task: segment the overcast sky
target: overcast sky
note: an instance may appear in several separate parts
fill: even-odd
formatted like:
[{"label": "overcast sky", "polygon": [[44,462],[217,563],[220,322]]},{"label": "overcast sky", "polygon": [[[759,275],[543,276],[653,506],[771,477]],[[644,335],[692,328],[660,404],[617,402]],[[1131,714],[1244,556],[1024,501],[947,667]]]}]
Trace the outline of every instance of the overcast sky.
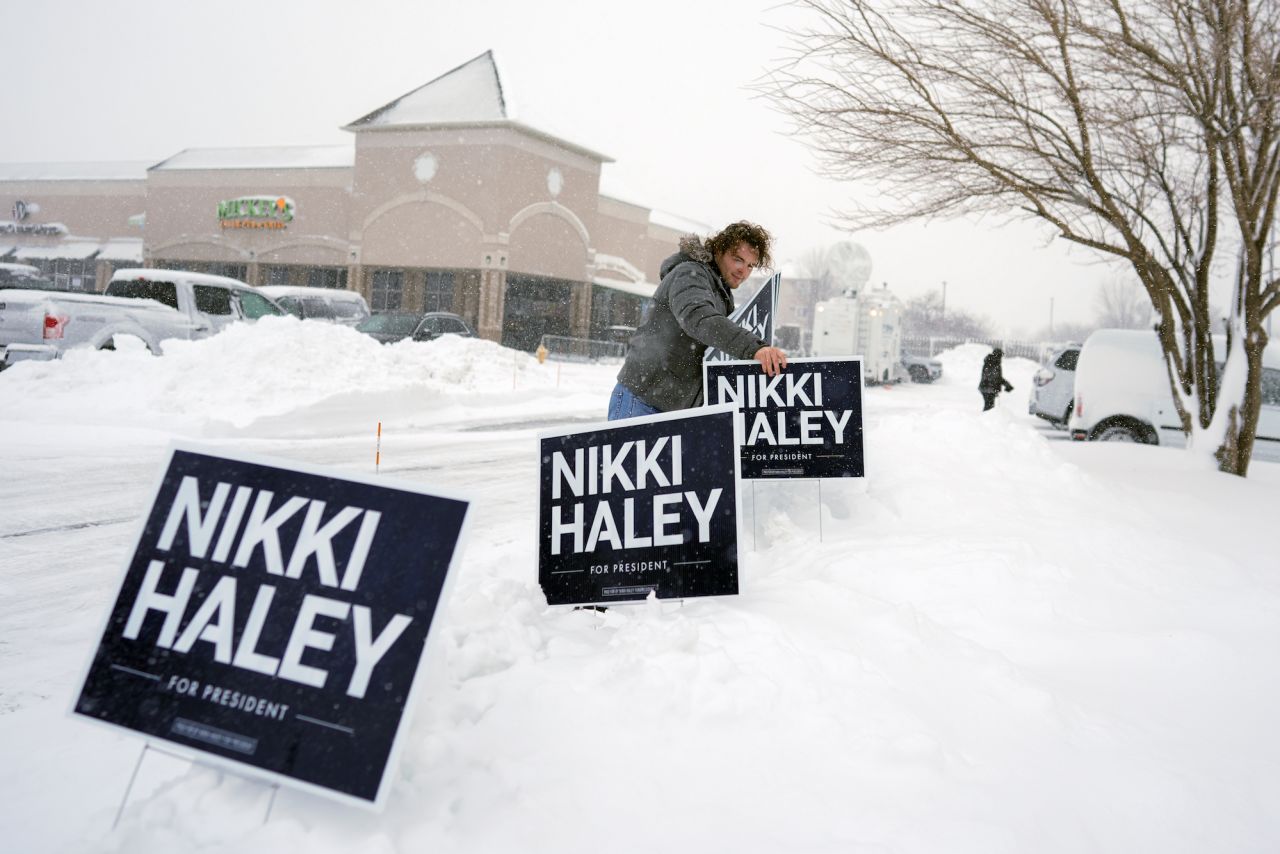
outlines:
[{"label": "overcast sky", "polygon": [[1047,325],[1052,307],[1056,322],[1089,320],[1098,283],[1127,274],[1083,250],[1070,248],[1039,226],[942,221],[850,236],[831,227],[831,213],[853,198],[857,188],[816,177],[814,160],[802,142],[787,136],[787,121],[747,88],[782,53],[783,37],[776,29],[798,13],[758,0],[646,0],[642,2],[527,0],[308,2],[285,0],[261,4],[194,4],[137,0],[4,3],[0,16],[6,36],[7,84],[0,88],[0,162],[159,160],[187,147],[337,144],[351,140],[339,127],[491,48],[517,115],[617,160],[607,167],[609,188],[638,202],[716,227],[743,217],[773,229],[782,260],[849,238],[863,244],[873,256],[872,282],[907,298],[947,284],[947,304],[988,316],[1002,335],[1034,332]]}]

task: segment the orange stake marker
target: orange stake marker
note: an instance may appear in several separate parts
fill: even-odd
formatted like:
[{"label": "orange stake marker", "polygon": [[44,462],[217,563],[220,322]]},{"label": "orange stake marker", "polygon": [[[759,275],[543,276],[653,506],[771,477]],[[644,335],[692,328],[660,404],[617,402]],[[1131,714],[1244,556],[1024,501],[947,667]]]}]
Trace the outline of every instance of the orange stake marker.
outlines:
[{"label": "orange stake marker", "polygon": [[380,444],[382,428],[380,420],[377,424],[377,437],[375,455],[375,473],[379,473],[380,461]]}]

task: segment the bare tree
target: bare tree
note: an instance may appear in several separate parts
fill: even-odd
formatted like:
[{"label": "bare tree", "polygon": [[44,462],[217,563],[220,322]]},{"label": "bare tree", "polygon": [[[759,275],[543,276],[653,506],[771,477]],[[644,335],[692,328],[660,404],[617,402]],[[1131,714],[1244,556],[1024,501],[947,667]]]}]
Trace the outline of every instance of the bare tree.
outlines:
[{"label": "bare tree", "polygon": [[814,303],[840,295],[841,289],[837,276],[831,261],[830,247],[812,247],[797,258],[796,263],[803,277],[813,282],[811,299]]},{"label": "bare tree", "polygon": [[1099,327],[1095,324],[1085,322],[1059,321],[1051,327],[1047,326],[1043,327],[1033,336],[1033,340],[1061,342],[1081,343],[1094,331]]},{"label": "bare tree", "polygon": [[[889,225],[917,218],[994,212],[1040,219],[1067,240],[1130,264],[1157,313],[1159,335],[1180,415],[1193,449],[1214,454],[1221,470],[1244,476],[1251,456],[1260,403],[1262,352],[1268,338],[1262,321],[1280,302],[1280,284],[1263,276],[1263,261],[1280,187],[1280,129],[1276,125],[1280,72],[1280,2],[1265,0],[799,0],[813,15],[813,25],[794,32],[794,54],[761,84],[812,142],[829,175],[877,183],[882,199],[847,213],[849,228]],[[1208,287],[1215,277],[1234,280],[1224,353],[1215,353]],[[1226,363],[1220,379],[1214,361]]]},{"label": "bare tree", "polygon": [[1098,327],[1105,328],[1134,329],[1149,328],[1152,324],[1152,306],[1142,286],[1131,278],[1115,277],[1099,285],[1094,300]]},{"label": "bare tree", "polygon": [[940,290],[932,290],[907,300],[903,315],[903,327],[905,334],[911,336],[968,339],[988,339],[994,337],[990,325],[986,319],[956,308],[946,309],[942,302]]}]

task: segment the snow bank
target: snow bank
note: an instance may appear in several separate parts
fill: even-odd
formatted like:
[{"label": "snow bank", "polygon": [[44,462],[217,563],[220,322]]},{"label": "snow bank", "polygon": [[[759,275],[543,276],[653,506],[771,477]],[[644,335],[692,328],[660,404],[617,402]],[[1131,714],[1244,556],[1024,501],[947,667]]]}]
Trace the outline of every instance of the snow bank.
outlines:
[{"label": "snow bank", "polygon": [[60,361],[20,363],[0,375],[0,408],[13,420],[46,423],[68,422],[149,429],[187,436],[293,436],[338,435],[368,430],[379,420],[386,425],[421,426],[456,420],[476,409],[494,418],[518,416],[532,404],[546,412],[548,398],[571,397],[567,381],[564,395],[557,395],[557,365],[541,365],[530,355],[485,340],[444,336],[432,342],[401,341],[387,346],[346,326],[286,318],[266,318],[254,324],[235,324],[216,336],[198,341],[166,340],[160,359],[134,348],[114,351],[72,350]]},{"label": "snow bank", "polygon": [[[548,609],[536,583],[534,423],[599,416],[616,369],[540,364],[477,340],[378,347],[343,329],[280,321],[173,348],[165,357],[89,353],[1,374],[0,583],[0,749],[5,760],[0,819],[13,850],[109,852],[552,852],[641,851],[1020,852],[1269,851],[1280,836],[1280,670],[1280,584],[1271,529],[1280,495],[1280,468],[1258,464],[1247,481],[1203,471],[1183,454],[1160,448],[1069,443],[1025,413],[1033,363],[1008,358],[1004,370],[1016,389],[983,414],[976,384],[985,346],[945,352],[942,382],[866,389],[866,482],[823,483],[821,518],[816,483],[760,483],[748,489],[742,596],[584,611]],[[474,495],[477,515],[451,602],[443,609],[387,810],[377,816],[281,790],[264,825],[270,790],[256,783],[150,753],[118,832],[107,832],[140,746],[63,716],[118,575],[131,532],[159,458],[161,430],[223,429],[227,447],[350,468],[355,440],[334,428],[406,399],[383,464],[397,476]],[[83,410],[119,429],[68,425]],[[507,419],[507,430],[468,430]]]}]

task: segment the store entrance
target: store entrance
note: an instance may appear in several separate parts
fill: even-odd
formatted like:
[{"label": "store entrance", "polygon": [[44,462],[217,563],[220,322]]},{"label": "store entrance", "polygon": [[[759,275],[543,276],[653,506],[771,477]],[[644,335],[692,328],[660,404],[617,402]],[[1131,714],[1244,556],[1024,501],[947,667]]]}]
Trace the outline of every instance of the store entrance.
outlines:
[{"label": "store entrance", "polygon": [[543,335],[571,336],[571,296],[574,283],[563,280],[519,274],[508,274],[505,296],[502,341],[503,346],[530,352],[536,349]]}]

